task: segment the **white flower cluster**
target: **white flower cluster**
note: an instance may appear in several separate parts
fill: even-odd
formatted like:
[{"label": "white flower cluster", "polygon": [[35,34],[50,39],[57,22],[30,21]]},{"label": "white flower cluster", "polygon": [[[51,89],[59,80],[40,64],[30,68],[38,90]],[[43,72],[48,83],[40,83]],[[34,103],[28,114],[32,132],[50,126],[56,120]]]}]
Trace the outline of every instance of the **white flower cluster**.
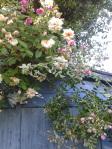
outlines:
[{"label": "white flower cluster", "polygon": [[[7,32],[5,28],[3,28],[2,27],[1,32],[4,34],[5,38],[8,42],[9,43],[13,46],[16,46],[18,44],[18,40],[12,36],[12,34],[15,36],[16,34],[17,36],[17,32],[20,33],[17,31],[13,32],[15,33],[10,34],[12,33],[11,32]],[[12,20],[14,19],[16,14],[14,12],[13,16],[14,15],[12,18],[12,19],[8,17],[6,17],[2,14],[0,14],[0,22],[6,22],[7,25],[9,25],[15,22]],[[0,43],[4,42],[2,41],[4,40],[0,39]]]},{"label": "white flower cluster", "polygon": [[33,98],[35,96],[39,96],[38,92],[31,88],[28,88],[26,92],[27,99],[28,98]]},{"label": "white flower cluster", "polygon": [[[14,37],[12,35],[13,33],[14,36],[17,35],[17,32],[18,32],[19,35],[19,32],[17,31],[15,31],[11,34],[11,32],[7,32],[4,27],[3,29],[2,27],[1,31],[4,35],[6,40],[8,40],[6,41],[12,45],[12,46],[16,46],[18,44],[18,40]],[[0,40],[1,44],[3,41],[1,38]]]},{"label": "white flower cluster", "polygon": [[70,28],[68,29],[64,29],[63,32],[63,37],[64,39],[69,41],[70,40],[74,38],[74,31]]},{"label": "white flower cluster", "polygon": [[63,19],[57,18],[55,17],[53,17],[49,20],[48,25],[49,30],[54,31],[52,32],[60,31],[62,28],[63,23]]},{"label": "white flower cluster", "polygon": [[11,80],[10,84],[11,86],[15,86],[19,84],[20,83],[20,79],[19,79],[16,77],[10,77],[10,82]]},{"label": "white flower cluster", "polygon": [[32,67],[31,63],[27,63],[29,64],[23,64],[20,66],[18,67],[22,69],[22,74],[28,74],[32,68]]},{"label": "white flower cluster", "polygon": [[68,66],[68,60],[65,59],[64,56],[57,56],[59,57],[54,57],[53,60],[53,65],[54,65],[56,69],[61,70],[66,69]]},{"label": "white flower cluster", "polygon": [[42,40],[41,43],[42,47],[47,48],[45,49],[51,48],[52,48],[52,47],[55,43],[55,42],[52,38],[48,40]]},{"label": "white flower cluster", "polygon": [[53,7],[54,3],[54,1],[52,0],[40,0],[41,5],[44,7],[49,7],[47,8]]}]

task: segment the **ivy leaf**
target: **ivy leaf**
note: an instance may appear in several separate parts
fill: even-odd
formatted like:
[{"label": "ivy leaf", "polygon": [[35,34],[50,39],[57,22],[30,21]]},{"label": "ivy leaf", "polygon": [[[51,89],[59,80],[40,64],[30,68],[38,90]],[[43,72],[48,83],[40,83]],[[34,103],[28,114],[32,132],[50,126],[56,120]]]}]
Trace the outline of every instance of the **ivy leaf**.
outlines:
[{"label": "ivy leaf", "polygon": [[42,53],[42,51],[38,51],[38,49],[35,53],[35,58],[37,58],[41,57]]}]

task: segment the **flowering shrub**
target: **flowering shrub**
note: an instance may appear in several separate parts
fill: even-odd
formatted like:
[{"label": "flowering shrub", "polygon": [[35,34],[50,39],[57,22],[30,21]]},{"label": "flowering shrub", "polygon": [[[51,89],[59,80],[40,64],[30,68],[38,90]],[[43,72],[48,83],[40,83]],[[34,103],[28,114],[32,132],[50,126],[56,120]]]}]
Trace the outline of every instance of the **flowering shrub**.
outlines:
[{"label": "flowering shrub", "polygon": [[[7,98],[12,105],[14,105],[19,102],[22,103],[27,98],[31,98],[36,95],[39,96],[37,91],[42,81],[49,80],[56,78],[66,78],[68,75],[70,80],[73,76],[76,78],[80,78],[81,74],[83,71],[83,56],[82,51],[76,48],[75,35],[74,31],[70,28],[64,29],[64,20],[61,16],[61,14],[58,10],[58,6],[54,2],[53,0],[40,0],[41,7],[35,10],[32,3],[27,0],[20,0],[19,5],[14,8],[3,7],[0,12],[0,56],[0,75],[1,93],[0,99]],[[3,85],[7,88],[4,89]],[[5,90],[8,89],[8,92]]]},{"label": "flowering shrub", "polygon": [[[87,93],[86,100],[82,100],[76,97],[76,92],[73,96],[73,99],[77,104],[79,108],[79,112],[78,116],[72,116],[69,112],[69,107],[66,99],[64,94],[66,90],[65,88],[69,86],[74,88],[75,84],[82,80],[83,76],[87,76],[92,75],[91,71],[86,65],[86,60],[90,55],[85,55],[87,54],[84,48],[81,49],[75,40],[75,35],[74,31],[70,28],[64,28],[64,19],[60,16],[63,15],[59,12],[58,7],[53,0],[40,0],[40,7],[36,9],[33,8],[33,1],[25,0],[20,0],[19,5],[15,5],[15,8],[9,7],[3,7],[0,11],[0,107],[2,107],[3,103],[8,100],[9,103],[13,106],[19,103],[21,104],[26,102],[27,99],[31,99],[35,96],[40,96],[38,91],[41,86],[42,82],[46,80],[49,81],[57,79],[61,79],[65,86],[61,86],[61,94],[56,95],[55,99],[51,103],[47,105],[46,110],[49,116],[52,119],[54,128],[57,132],[56,140],[59,138],[59,141],[70,140],[74,141],[79,139],[84,140],[84,144],[91,149],[95,149],[98,138],[105,139],[112,128],[112,108],[108,105],[112,105],[112,101],[110,97],[108,101],[102,101],[95,95],[91,93]],[[57,141],[54,139],[55,143]]]}]

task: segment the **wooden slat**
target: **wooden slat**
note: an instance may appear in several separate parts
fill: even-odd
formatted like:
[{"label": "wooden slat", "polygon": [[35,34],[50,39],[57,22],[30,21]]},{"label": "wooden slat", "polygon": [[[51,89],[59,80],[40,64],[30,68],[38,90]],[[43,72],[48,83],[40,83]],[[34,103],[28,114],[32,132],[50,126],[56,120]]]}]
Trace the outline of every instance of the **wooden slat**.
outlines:
[{"label": "wooden slat", "polygon": [[20,112],[19,108],[18,110],[16,109],[12,109],[14,110],[6,110],[0,113],[0,149],[20,149]]},{"label": "wooden slat", "polygon": [[48,121],[46,118],[42,108],[31,108],[33,109],[29,108],[31,109],[23,109],[22,111],[22,115],[21,132],[21,149],[55,149],[55,146],[48,141],[48,132],[49,128],[47,127],[49,126]]},{"label": "wooden slat", "polygon": [[102,141],[102,149],[112,149],[112,141],[106,140],[104,141]]}]

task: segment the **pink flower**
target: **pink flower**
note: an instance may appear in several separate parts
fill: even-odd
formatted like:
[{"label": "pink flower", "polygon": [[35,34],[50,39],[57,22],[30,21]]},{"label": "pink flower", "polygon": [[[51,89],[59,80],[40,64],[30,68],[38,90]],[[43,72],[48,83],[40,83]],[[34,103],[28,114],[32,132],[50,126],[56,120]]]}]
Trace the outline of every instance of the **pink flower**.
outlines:
[{"label": "pink flower", "polygon": [[31,25],[33,23],[32,18],[28,17],[25,21],[24,24],[27,25]]},{"label": "pink flower", "polygon": [[26,6],[27,5],[29,1],[27,0],[21,0],[20,3],[22,5]]},{"label": "pink flower", "polygon": [[112,125],[108,125],[108,128],[111,129],[112,129]]},{"label": "pink flower", "polygon": [[49,6],[45,8],[49,9],[47,10],[52,10],[52,6]]},{"label": "pink flower", "polygon": [[58,51],[60,53],[64,53],[68,50],[65,48],[59,48]]},{"label": "pink flower", "polygon": [[105,134],[107,133],[103,133],[102,135],[101,133],[101,139],[104,140],[105,140],[107,135]]},{"label": "pink flower", "polygon": [[42,15],[44,13],[44,9],[42,8],[38,8],[37,10],[36,8],[36,12],[38,15]]},{"label": "pink flower", "polygon": [[21,12],[25,13],[26,12],[28,8],[29,0],[20,0],[21,10]]},{"label": "pink flower", "polygon": [[84,69],[83,74],[87,75],[91,75],[92,73],[92,71],[88,69],[86,70],[85,71]]},{"label": "pink flower", "polygon": [[71,40],[67,41],[67,42],[69,46],[73,46],[77,44],[76,43],[74,40]]}]

